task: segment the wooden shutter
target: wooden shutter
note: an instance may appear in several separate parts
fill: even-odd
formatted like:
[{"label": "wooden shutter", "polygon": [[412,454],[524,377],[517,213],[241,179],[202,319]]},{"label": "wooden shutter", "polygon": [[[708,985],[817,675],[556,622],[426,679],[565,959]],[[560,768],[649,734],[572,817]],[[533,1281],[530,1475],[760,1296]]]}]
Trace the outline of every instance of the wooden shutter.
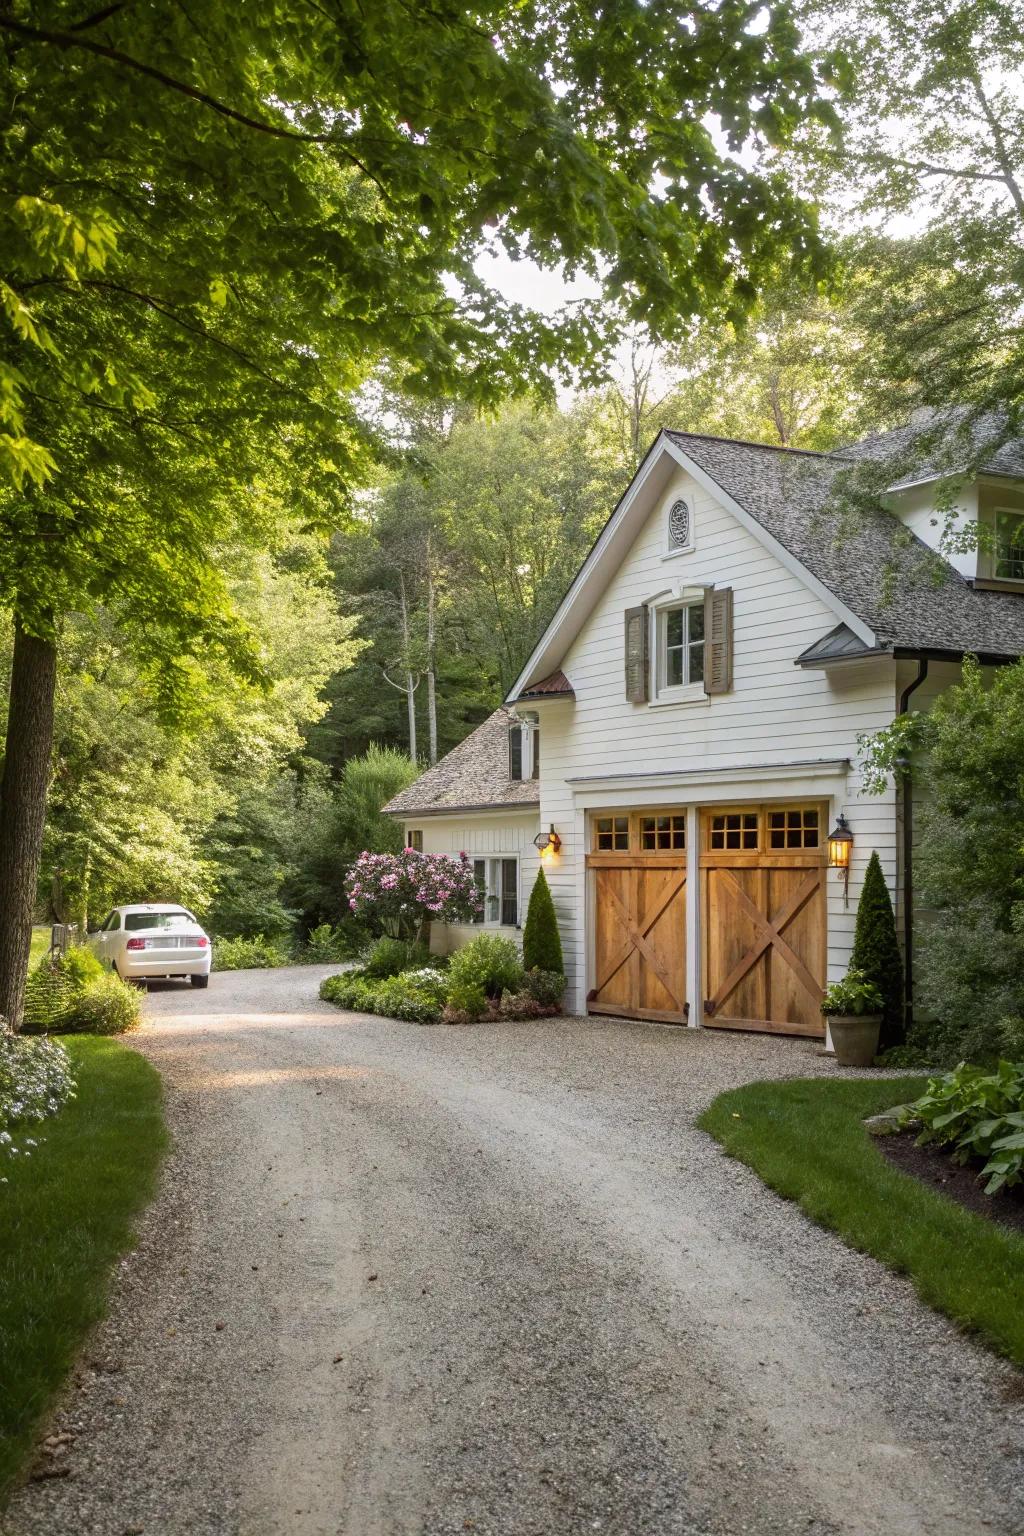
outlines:
[{"label": "wooden shutter", "polygon": [[649,660],[648,655],[648,609],[645,604],[625,611],[625,692],[627,700],[634,702],[645,702],[648,697]]},{"label": "wooden shutter", "polygon": [[732,686],[733,624],[733,591],[729,588],[709,590],[706,601],[705,680],[705,691],[710,695],[728,692]]},{"label": "wooden shutter", "polygon": [[520,781],[523,777],[523,729],[520,723],[516,722],[509,726],[509,776],[511,781]]}]

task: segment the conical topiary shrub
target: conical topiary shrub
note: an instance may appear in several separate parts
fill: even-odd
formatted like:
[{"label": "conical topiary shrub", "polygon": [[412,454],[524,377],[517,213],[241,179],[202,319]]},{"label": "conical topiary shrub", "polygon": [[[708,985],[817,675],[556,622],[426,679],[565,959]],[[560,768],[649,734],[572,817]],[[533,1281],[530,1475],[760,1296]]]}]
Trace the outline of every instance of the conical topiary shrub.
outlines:
[{"label": "conical topiary shrub", "polygon": [[873,851],[868,865],[858,906],[853,950],[850,965],[859,969],[879,988],[885,1001],[879,1046],[884,1049],[903,1043],[904,1035],[904,1005],[903,966],[897,938],[894,911],[877,851]]},{"label": "conical topiary shrub", "polygon": [[530,898],[523,938],[523,963],[526,970],[535,968],[564,975],[564,967],[561,943],[554,906],[543,868],[541,868],[536,878]]}]

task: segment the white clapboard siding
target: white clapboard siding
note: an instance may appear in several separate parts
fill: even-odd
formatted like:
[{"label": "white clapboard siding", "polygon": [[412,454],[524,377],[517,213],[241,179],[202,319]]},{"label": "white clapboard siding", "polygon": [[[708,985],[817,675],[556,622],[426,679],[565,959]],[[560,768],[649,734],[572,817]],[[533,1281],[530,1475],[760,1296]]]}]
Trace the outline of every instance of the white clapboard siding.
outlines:
[{"label": "white clapboard siding", "polygon": [[463,851],[470,858],[485,856],[516,856],[519,860],[519,898],[520,926],[516,928],[494,925],[452,925],[432,924],[431,947],[438,953],[448,953],[481,932],[498,933],[512,938],[521,945],[521,931],[540,860],[533,841],[539,830],[539,815],[537,809],[521,811],[511,808],[507,811],[494,811],[454,816],[430,815],[418,819],[412,814],[404,821],[407,831],[414,828],[423,832],[423,851],[457,857]]},{"label": "white clapboard siding", "polygon": [[[575,690],[576,704],[552,701],[541,706],[542,762],[540,824],[553,823],[562,839],[561,854],[546,867],[562,931],[575,1006],[583,1007],[586,983],[585,885],[583,874],[585,820],[569,780],[618,774],[720,770],[724,781],[736,767],[780,764],[779,784],[753,786],[745,799],[756,801],[786,795],[784,765],[799,760],[850,759],[853,766],[830,801],[830,812],[846,811],[855,835],[847,908],[838,876],[829,874],[829,978],[840,976],[848,961],[858,896],[867,860],[876,847],[892,889],[896,880],[895,791],[864,798],[857,769],[858,735],[886,726],[893,717],[896,694],[896,664],[886,658],[838,672],[805,671],[794,666],[796,656],[838,622],[838,616],[710,494],[681,470],[662,493],[633,545],[561,663]],[[694,703],[659,705],[629,703],[624,694],[624,612],[680,584],[732,587],[734,609],[733,688],[727,693]],[[694,550],[665,559],[667,506],[680,495],[689,502],[694,522]],[[609,793],[608,805],[626,803],[627,790]],[[855,559],[854,552],[840,549],[835,559]],[[677,790],[670,795],[672,804],[688,803]]]}]

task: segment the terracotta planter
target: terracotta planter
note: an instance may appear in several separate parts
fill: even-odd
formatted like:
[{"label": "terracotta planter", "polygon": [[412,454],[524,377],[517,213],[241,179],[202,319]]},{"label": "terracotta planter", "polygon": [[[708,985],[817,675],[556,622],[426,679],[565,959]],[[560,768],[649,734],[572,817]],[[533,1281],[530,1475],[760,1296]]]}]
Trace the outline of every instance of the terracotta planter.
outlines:
[{"label": "terracotta planter", "polygon": [[882,1014],[848,1015],[832,1014],[826,1016],[837,1061],[841,1065],[855,1067],[870,1067],[878,1050],[880,1029],[882,1020]]}]

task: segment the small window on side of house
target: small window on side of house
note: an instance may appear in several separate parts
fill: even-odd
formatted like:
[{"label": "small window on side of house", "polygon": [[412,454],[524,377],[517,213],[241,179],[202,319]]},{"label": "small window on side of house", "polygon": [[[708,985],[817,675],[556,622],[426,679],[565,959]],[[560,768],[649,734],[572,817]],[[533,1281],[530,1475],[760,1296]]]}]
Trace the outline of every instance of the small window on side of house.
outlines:
[{"label": "small window on side of house", "polygon": [[682,499],[677,499],[672,504],[668,513],[668,546],[670,553],[687,548],[692,544],[692,525],[691,512],[688,502]]},{"label": "small window on side of house", "polygon": [[996,579],[1024,582],[1024,514],[1005,509],[997,509],[995,516],[995,546],[993,572]]},{"label": "small window on side of house", "polygon": [[414,851],[423,852],[423,832],[420,828],[415,830],[407,830],[406,841],[406,846]]},{"label": "small window on side of house", "polygon": [[478,858],[473,861],[474,878],[482,899],[482,909],[474,916],[473,921],[478,926],[488,924],[515,927],[519,925],[518,876],[518,860],[512,856],[491,858]]}]

